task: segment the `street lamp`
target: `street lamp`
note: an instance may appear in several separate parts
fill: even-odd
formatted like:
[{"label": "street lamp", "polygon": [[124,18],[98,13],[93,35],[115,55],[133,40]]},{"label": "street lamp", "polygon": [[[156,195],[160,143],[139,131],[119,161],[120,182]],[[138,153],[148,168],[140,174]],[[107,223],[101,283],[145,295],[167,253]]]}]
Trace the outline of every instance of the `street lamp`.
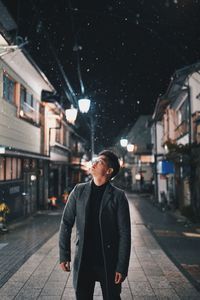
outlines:
[{"label": "street lamp", "polygon": [[130,152],[134,152],[135,149],[135,145],[133,144],[128,144],[127,147],[127,151]]},{"label": "street lamp", "polygon": [[122,166],[126,165],[125,164],[125,151],[126,153],[125,148],[127,147],[128,143],[128,140],[126,138],[122,138],[121,137],[120,142],[121,147],[125,149],[123,149],[122,150]]},{"label": "street lamp", "polygon": [[90,108],[91,102],[92,101],[86,98],[84,98],[79,100],[78,99],[78,104],[79,108],[82,113],[88,113],[88,112]]},{"label": "street lamp", "polygon": [[77,117],[77,114],[78,110],[71,105],[71,108],[70,109],[66,109],[65,111],[65,115],[67,120],[70,124],[74,124]]},{"label": "street lamp", "polygon": [[125,146],[126,148],[128,144],[128,140],[124,138],[121,138],[120,141],[120,145],[125,148]]},{"label": "street lamp", "polygon": [[[81,113],[88,113],[91,107],[91,100],[90,100],[86,98],[81,98],[83,99],[78,100],[78,105]],[[90,120],[91,139],[91,159],[93,158],[94,154],[94,125],[92,113],[90,112],[89,116]]]}]

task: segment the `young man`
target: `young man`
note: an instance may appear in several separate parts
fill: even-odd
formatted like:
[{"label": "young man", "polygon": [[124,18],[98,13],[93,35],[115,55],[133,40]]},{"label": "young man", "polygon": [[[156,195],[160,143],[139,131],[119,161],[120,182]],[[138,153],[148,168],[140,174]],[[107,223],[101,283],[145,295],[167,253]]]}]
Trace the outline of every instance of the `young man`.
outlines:
[{"label": "young man", "polygon": [[120,168],[118,157],[112,152],[108,150],[104,150],[99,154],[97,158],[93,163],[91,168],[92,182],[78,184],[71,193],[63,213],[60,229],[59,245],[60,249],[60,265],[63,271],[70,272],[71,250],[70,240],[72,228],[76,219],[77,237],[74,264],[74,272],[73,281],[77,300],[92,300],[94,291],[95,282],[99,281],[101,285],[103,297],[104,300],[120,300],[121,284],[127,275],[129,262],[131,241],[130,224],[130,218],[128,202],[123,191],[117,188],[110,183],[110,179],[114,177],[118,172]]}]

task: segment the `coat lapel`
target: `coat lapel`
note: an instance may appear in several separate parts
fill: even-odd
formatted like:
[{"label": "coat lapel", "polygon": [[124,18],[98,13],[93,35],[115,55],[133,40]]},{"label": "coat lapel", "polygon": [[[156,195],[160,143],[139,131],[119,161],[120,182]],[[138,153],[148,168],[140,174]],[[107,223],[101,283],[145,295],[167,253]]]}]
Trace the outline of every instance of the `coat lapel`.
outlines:
[{"label": "coat lapel", "polygon": [[111,197],[112,193],[112,186],[109,182],[103,195],[103,196],[100,209],[100,216],[102,212],[102,211],[107,204]]},{"label": "coat lapel", "polygon": [[83,200],[83,217],[85,220],[86,215],[88,212],[89,207],[88,206],[90,196],[91,192],[91,187],[92,181],[91,181],[86,184],[82,194],[81,197]]}]

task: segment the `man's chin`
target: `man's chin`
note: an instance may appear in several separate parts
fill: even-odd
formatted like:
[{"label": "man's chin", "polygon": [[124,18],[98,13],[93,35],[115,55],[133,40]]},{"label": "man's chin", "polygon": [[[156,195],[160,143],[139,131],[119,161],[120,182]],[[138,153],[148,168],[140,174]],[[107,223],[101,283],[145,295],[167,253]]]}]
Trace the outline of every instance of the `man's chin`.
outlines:
[{"label": "man's chin", "polygon": [[89,172],[92,176],[94,173],[94,169],[90,168],[89,171]]}]

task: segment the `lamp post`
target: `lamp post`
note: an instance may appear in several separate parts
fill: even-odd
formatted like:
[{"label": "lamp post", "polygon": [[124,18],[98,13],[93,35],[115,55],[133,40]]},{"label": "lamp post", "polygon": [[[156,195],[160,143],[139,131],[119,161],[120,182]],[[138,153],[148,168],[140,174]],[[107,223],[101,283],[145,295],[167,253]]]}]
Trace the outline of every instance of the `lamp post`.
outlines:
[{"label": "lamp post", "polygon": [[91,137],[90,137],[91,139],[91,159],[93,158],[94,154],[94,125],[93,116],[91,110],[91,100],[90,100],[86,98],[81,98],[83,99],[78,100],[78,105],[81,113],[88,113],[90,109],[89,117],[90,121],[90,130],[91,132],[90,131]]}]

